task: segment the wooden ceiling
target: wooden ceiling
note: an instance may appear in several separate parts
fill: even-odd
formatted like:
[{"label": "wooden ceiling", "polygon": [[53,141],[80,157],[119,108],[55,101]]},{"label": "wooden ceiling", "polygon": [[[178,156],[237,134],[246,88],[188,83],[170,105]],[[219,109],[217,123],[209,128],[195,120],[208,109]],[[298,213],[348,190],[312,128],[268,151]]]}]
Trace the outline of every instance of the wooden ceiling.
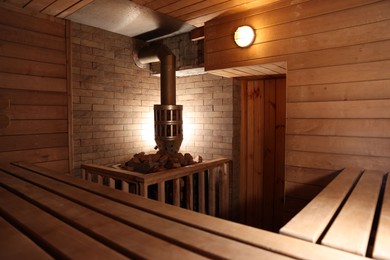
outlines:
[{"label": "wooden ceiling", "polygon": [[[144,6],[158,12],[172,17],[197,27],[203,26],[205,22],[219,16],[243,11],[255,8],[275,2],[280,1],[281,0],[133,0],[133,2],[139,5]],[[49,15],[61,18],[65,18],[85,6],[94,1],[95,0],[3,0],[5,3],[34,12],[38,12]]]},{"label": "wooden ceiling", "polygon": [[[204,26],[204,23],[216,17],[245,11],[281,1],[283,0],[132,0],[133,3],[153,10],[157,12],[174,18],[180,21],[196,27]],[[15,8],[21,8],[28,12],[39,13],[60,18],[66,18],[89,4],[98,0],[4,0],[0,0],[0,4],[11,6]],[[273,64],[252,65],[254,66],[232,68],[209,72],[214,74],[227,77],[270,76],[284,74],[286,73],[286,63],[271,63]],[[113,2],[115,0],[106,0]]]}]

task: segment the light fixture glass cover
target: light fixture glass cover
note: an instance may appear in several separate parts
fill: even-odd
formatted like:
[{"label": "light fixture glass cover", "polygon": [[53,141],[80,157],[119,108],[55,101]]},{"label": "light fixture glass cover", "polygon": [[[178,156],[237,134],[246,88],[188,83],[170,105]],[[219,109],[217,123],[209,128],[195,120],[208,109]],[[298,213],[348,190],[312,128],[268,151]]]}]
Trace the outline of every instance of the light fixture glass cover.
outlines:
[{"label": "light fixture glass cover", "polygon": [[241,26],[237,28],[234,34],[234,40],[236,44],[240,47],[247,47],[251,45],[254,41],[255,37],[255,33],[253,28],[249,26],[245,25],[246,26]]}]

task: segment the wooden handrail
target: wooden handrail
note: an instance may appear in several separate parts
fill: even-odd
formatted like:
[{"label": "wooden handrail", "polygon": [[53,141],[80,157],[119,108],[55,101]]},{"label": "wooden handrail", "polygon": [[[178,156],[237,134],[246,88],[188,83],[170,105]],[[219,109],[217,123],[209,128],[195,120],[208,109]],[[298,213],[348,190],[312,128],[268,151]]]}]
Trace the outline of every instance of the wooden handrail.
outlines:
[{"label": "wooden handrail", "polygon": [[[119,182],[122,190],[128,192],[134,193],[145,197],[149,197],[149,186],[157,184],[157,200],[166,203],[166,190],[168,187],[167,182],[172,181],[170,193],[172,197],[172,204],[178,206],[184,205],[188,209],[215,216],[217,215],[224,218],[228,218],[229,206],[229,189],[228,178],[231,166],[231,160],[226,158],[220,158],[183,167],[153,173],[145,174],[139,173],[111,167],[92,164],[81,164],[82,179],[92,181],[115,188],[115,182]],[[108,182],[104,182],[102,178],[108,178]],[[195,175],[197,182],[193,180]],[[128,188],[131,184],[131,189]]]}]

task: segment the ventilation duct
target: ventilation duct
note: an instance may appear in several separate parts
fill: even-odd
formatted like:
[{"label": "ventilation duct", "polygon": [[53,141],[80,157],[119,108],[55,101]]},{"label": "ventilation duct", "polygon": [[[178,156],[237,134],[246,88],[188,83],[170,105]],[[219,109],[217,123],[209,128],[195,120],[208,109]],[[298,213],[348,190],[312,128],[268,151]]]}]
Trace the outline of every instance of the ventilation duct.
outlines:
[{"label": "ventilation duct", "polygon": [[169,154],[173,154],[179,151],[183,139],[182,120],[182,105],[176,105],[176,58],[169,48],[162,44],[160,45],[154,45],[143,47],[134,55],[134,59],[137,65],[141,67],[153,62],[160,62],[161,71],[160,78],[160,89],[161,105],[154,105],[154,125],[155,139],[158,149]]}]

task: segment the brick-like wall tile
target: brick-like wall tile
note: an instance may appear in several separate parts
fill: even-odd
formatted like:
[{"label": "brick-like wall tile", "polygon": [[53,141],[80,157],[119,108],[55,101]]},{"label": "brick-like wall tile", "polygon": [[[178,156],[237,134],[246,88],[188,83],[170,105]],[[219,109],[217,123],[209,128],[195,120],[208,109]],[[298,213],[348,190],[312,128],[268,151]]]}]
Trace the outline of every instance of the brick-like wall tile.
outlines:
[{"label": "brick-like wall tile", "polygon": [[[153,104],[160,104],[160,85],[158,77],[150,76],[149,69],[140,69],[134,63],[132,57],[134,42],[131,38],[84,25],[74,23],[72,31],[73,35],[73,107],[74,121],[75,167],[79,167],[81,163],[111,164],[130,159],[133,154],[143,151],[148,152],[154,152],[153,119]],[[184,139],[181,152],[188,152],[195,156],[200,155],[206,160],[219,157],[227,157],[232,158],[233,132],[233,80],[207,74],[201,75],[176,78],[177,88],[177,104],[183,105],[184,127]],[[192,49],[191,44],[184,43],[185,35],[170,40],[170,44],[176,46],[173,52],[178,54],[182,47]],[[186,57],[181,56],[179,64],[186,62]],[[150,136],[144,137],[143,132],[148,132]]]}]

